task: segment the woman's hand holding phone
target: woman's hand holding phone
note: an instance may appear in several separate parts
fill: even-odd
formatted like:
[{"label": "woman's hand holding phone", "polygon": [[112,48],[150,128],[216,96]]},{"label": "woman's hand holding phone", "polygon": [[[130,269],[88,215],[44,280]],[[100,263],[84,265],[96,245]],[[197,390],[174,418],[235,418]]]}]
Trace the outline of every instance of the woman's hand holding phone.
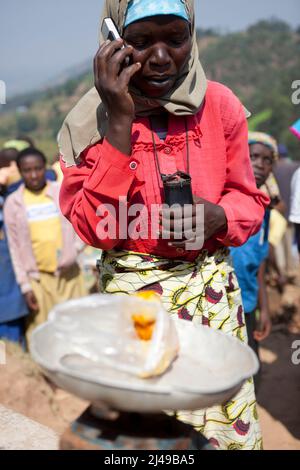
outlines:
[{"label": "woman's hand holding phone", "polygon": [[99,49],[94,59],[94,72],[95,86],[106,108],[108,115],[108,131],[106,136],[109,142],[121,152],[130,155],[131,153],[131,135],[132,123],[135,117],[135,105],[129,91],[129,85],[131,78],[141,67],[141,63],[135,63],[124,68],[123,64],[132,54],[133,48],[129,46],[122,48],[125,42],[121,39],[112,41],[106,40]]},{"label": "woman's hand holding phone", "polygon": [[137,63],[124,68],[123,65],[127,57],[132,56],[132,47],[128,46],[122,49],[121,48],[124,43],[122,39],[111,41],[107,40],[99,49],[94,60],[94,67],[95,85],[102,100],[106,107],[110,119],[116,113],[118,117],[122,116],[131,118],[133,121],[135,114],[135,109],[133,100],[129,92],[129,83],[132,76],[139,70],[141,65]]}]

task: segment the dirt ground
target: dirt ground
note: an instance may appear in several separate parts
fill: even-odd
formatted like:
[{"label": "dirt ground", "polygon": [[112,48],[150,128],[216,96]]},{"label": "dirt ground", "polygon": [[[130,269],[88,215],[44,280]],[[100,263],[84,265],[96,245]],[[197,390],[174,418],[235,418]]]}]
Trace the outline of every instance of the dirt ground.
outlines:
[{"label": "dirt ground", "polygon": [[[262,376],[260,388],[258,393],[259,411],[263,433],[265,449],[276,449],[280,450],[295,449],[300,450],[300,365],[292,365],[292,345],[295,340],[300,340],[300,309],[296,310],[292,305],[300,305],[299,293],[300,289],[298,284],[288,288],[282,298],[273,290],[270,296],[275,324],[271,335],[261,346]],[[60,433],[64,431],[70,422],[76,418],[86,408],[87,404],[63,391],[55,389],[40,373],[38,368],[31,360],[28,354],[23,353],[18,347],[10,344],[7,347],[7,366],[0,366],[0,403],[37,421]]]},{"label": "dirt ground", "polygon": [[261,423],[264,440],[264,446],[266,450],[278,449],[283,450],[300,450],[300,365],[293,364],[292,357],[295,352],[293,348],[294,342],[298,341],[298,350],[300,343],[300,280],[299,275],[294,282],[286,287],[282,296],[276,289],[269,289],[269,298],[273,320],[273,327],[271,335],[261,344],[260,353],[262,364],[261,384],[257,396],[259,406]]},{"label": "dirt ground", "polygon": [[21,351],[20,348],[12,344],[7,344],[6,353],[6,366],[0,366],[0,375],[1,379],[0,392],[0,403],[5,406],[51,428],[57,432],[62,433],[71,421],[75,419],[86,408],[87,404],[63,391],[55,388],[40,372],[38,366],[33,362],[28,354]]},{"label": "dirt ground", "polygon": [[293,365],[291,361],[292,351],[291,345],[295,339],[300,339],[300,335],[294,335],[284,330],[275,330],[269,338],[264,342],[264,346],[261,350],[262,366],[262,378],[260,387],[257,396],[259,407],[259,412],[264,440],[264,448],[267,450],[300,450],[300,366]]}]

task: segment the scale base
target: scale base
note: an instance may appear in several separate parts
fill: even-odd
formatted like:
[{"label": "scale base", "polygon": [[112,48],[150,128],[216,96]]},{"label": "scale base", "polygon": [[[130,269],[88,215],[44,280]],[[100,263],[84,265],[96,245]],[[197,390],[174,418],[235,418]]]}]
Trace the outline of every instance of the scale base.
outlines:
[{"label": "scale base", "polygon": [[202,435],[194,430],[192,426],[180,422],[174,417],[168,416],[165,414],[146,414],[118,412],[113,416],[108,419],[94,416],[90,406],[76,421],[72,423],[62,436],[60,442],[60,450],[102,450],[106,451],[123,450],[155,450],[159,451],[166,450],[172,451],[177,450],[215,450]]}]

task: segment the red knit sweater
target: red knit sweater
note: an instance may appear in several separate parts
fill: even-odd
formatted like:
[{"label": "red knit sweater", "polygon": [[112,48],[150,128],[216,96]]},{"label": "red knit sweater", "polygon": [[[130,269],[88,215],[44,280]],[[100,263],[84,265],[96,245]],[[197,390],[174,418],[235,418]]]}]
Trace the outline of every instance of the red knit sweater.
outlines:
[{"label": "red knit sweater", "polygon": [[[124,240],[119,230],[121,225],[119,207],[119,195],[128,201],[128,209],[134,204],[142,204],[148,215],[151,207],[162,203],[163,191],[155,159],[151,132],[148,118],[137,118],[133,125],[132,134],[132,154],[129,158],[110,145],[106,139],[84,151],[81,156],[82,161],[80,165],[67,168],[62,160],[61,164],[64,175],[60,196],[60,203],[63,214],[70,220],[74,228],[83,241],[93,246],[107,250],[115,248],[173,258],[194,259],[198,252],[185,252],[168,246],[168,242],[148,235],[135,240],[130,239]],[[259,230],[264,216],[265,208],[269,202],[268,197],[257,189],[249,156],[247,123],[243,106],[233,93],[227,87],[215,82],[209,82],[203,108],[197,115],[187,117],[189,147],[190,173],[192,178],[193,194],[224,207],[228,222],[228,233],[223,233],[207,241],[204,248],[212,252],[221,246],[238,246],[246,242],[248,238]],[[185,118],[170,115],[168,133],[166,140],[161,140],[155,135],[156,145],[162,173],[170,174],[180,170],[186,170],[186,156],[187,152]],[[99,221],[116,221],[116,233],[99,238]],[[139,226],[150,233],[151,218],[142,216],[139,220]],[[110,204],[107,211],[103,210],[103,204]],[[128,224],[136,218],[131,215]]]}]

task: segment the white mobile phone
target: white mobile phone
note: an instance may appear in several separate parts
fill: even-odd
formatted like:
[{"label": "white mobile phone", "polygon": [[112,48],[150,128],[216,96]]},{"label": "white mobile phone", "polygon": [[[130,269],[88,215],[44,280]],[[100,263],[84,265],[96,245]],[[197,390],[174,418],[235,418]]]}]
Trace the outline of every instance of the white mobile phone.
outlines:
[{"label": "white mobile phone", "polygon": [[116,26],[114,22],[111,18],[107,17],[103,20],[101,31],[104,38],[104,40],[108,40],[112,41],[114,40],[121,39],[120,35]]},{"label": "white mobile phone", "polygon": [[[114,22],[110,17],[106,17],[103,21],[101,29],[102,34],[105,41],[108,40],[112,41],[114,40],[121,39],[121,37],[117,28]],[[130,63],[130,58],[126,57],[124,64],[125,67],[129,65]],[[125,48],[124,44],[120,49],[124,49]]]}]

